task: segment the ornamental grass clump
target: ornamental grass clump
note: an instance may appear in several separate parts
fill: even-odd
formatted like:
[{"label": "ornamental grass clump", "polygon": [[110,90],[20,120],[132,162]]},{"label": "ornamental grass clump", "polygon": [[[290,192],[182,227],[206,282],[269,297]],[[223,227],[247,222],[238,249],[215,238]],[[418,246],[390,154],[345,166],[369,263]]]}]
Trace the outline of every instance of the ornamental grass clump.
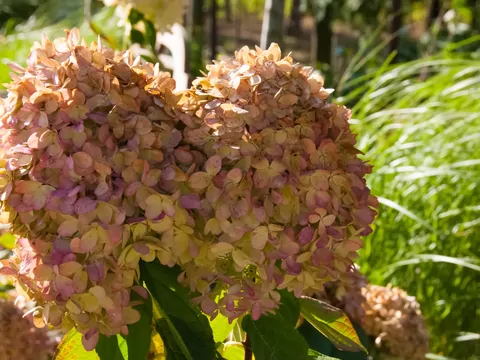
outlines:
[{"label": "ornamental grass clump", "polygon": [[366,186],[364,177],[372,168],[357,157],[355,137],[349,130],[349,109],[326,102],[329,92],[323,88],[323,79],[312,74],[312,69],[293,63],[291,56],[283,57],[275,43],[267,50],[243,48],[232,58],[209,65],[207,75],[194,81],[192,89],[176,94],[174,80],[151,64],[133,60],[127,52],[117,54],[98,43],[84,44],[76,28],[54,43],[45,38],[33,48],[25,68],[15,65],[7,98],[0,103],[0,132],[3,155],[0,172],[3,218],[18,237],[15,255],[0,271],[15,276],[20,290],[37,302],[35,320],[67,329],[74,327],[82,333],[85,349],[94,349],[100,335],[128,334],[128,327],[141,317],[130,297],[132,291],[148,296],[139,279],[139,262],[157,260],[164,266],[181,268],[178,280],[192,291],[192,298],[211,319],[221,313],[231,321],[249,312],[254,320],[279,307],[281,289],[294,292],[297,297],[310,290],[322,290],[325,282],[345,280],[374,218],[377,202]]}]

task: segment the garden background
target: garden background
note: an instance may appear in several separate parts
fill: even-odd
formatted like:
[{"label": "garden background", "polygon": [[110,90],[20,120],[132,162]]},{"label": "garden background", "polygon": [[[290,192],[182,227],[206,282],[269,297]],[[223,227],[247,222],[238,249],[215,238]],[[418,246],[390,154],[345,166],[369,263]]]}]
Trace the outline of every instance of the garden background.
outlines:
[{"label": "garden background", "polygon": [[[358,146],[375,167],[368,179],[369,186],[382,204],[372,233],[367,237],[358,262],[362,271],[372,283],[382,285],[390,283],[404,289],[419,302],[431,333],[431,359],[477,359],[480,354],[479,279],[480,267],[480,86],[480,2],[473,0],[368,0],[273,0],[269,20],[265,25],[265,2],[260,0],[196,0],[187,4],[180,20],[186,28],[186,71],[193,80],[209,60],[234,53],[240,46],[261,44],[262,26],[268,26],[267,41],[279,42],[285,52],[291,51],[295,60],[312,66],[324,75],[326,87],[335,88],[334,101],[348,105],[354,111],[351,123],[359,134]],[[33,42],[41,39],[42,32],[53,38],[61,36],[64,28],[79,27],[90,41],[101,33],[112,47],[119,49],[126,46],[124,28],[117,25],[120,20],[114,7],[107,7],[95,0],[86,3],[82,0],[0,0],[0,83],[8,83],[10,70],[6,64],[13,61],[23,64]],[[167,50],[154,46],[147,32],[134,38],[155,56]],[[0,256],[8,256],[8,244],[13,238],[6,233],[1,240],[5,250],[0,250]]]}]

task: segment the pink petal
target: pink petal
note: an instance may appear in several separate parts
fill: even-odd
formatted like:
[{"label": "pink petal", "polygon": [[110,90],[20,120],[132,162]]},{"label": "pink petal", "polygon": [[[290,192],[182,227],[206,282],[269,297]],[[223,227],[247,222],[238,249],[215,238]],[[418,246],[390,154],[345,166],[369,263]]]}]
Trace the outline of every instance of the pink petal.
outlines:
[{"label": "pink petal", "polygon": [[143,243],[135,242],[133,245],[133,249],[138,253],[142,255],[147,255],[150,251],[149,247],[145,244]]},{"label": "pink petal", "polygon": [[107,231],[109,238],[110,242],[115,245],[119,243],[120,243],[122,236],[123,231],[122,226],[118,225],[113,225],[108,228]]},{"label": "pink petal", "polygon": [[146,299],[148,298],[148,291],[142,286],[138,285],[136,286],[135,286],[131,289],[134,291],[143,298]]},{"label": "pink petal", "polygon": [[82,343],[85,349],[85,350],[90,351],[94,350],[98,342],[99,338],[99,333],[97,329],[92,329],[82,336]]},{"label": "pink petal", "polygon": [[201,308],[203,312],[207,314],[211,314],[216,310],[217,306],[215,302],[211,299],[210,298],[206,298],[201,301]]},{"label": "pink petal", "polygon": [[198,209],[202,206],[201,205],[200,199],[198,195],[185,195],[180,197],[180,202],[183,208],[188,209]]},{"label": "pink petal", "polygon": [[313,237],[314,231],[311,227],[304,227],[300,232],[298,235],[298,243],[303,246],[311,241]]},{"label": "pink petal", "polygon": [[257,302],[256,301],[253,305],[252,310],[252,319],[254,320],[258,320],[260,318],[261,314],[261,308],[259,303]]},{"label": "pink petal", "polygon": [[104,267],[104,263],[102,262],[94,262],[96,263],[89,264],[86,266],[86,270],[89,278],[92,282],[97,282],[103,279],[105,274]]},{"label": "pink petal", "polygon": [[89,212],[95,209],[98,202],[88,197],[82,197],[75,202],[74,209],[77,214],[84,214]]},{"label": "pink petal", "polygon": [[60,275],[56,275],[54,282],[55,284],[56,289],[61,296],[63,300],[67,299],[73,295],[75,291],[74,288],[73,284],[73,280],[67,277]]}]

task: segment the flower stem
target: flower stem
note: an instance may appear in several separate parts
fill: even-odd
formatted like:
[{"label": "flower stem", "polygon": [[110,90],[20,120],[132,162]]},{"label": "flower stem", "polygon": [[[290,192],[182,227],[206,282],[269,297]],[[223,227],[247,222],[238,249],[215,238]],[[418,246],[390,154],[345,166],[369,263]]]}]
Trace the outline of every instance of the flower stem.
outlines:
[{"label": "flower stem", "polygon": [[252,360],[253,354],[251,347],[251,342],[249,337],[247,333],[244,344],[244,347],[245,351],[244,360]]}]

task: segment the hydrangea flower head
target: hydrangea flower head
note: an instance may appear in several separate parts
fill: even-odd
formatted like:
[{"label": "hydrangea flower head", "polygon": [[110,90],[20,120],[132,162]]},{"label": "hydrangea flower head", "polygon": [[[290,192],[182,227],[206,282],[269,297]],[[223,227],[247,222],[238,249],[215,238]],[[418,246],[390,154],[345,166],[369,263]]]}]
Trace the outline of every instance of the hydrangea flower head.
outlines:
[{"label": "hydrangea flower head", "polygon": [[0,359],[7,359],[38,360],[46,360],[51,359],[55,351],[56,343],[54,339],[45,328],[38,329],[29,319],[24,317],[22,310],[17,307],[10,301],[0,298]]},{"label": "hydrangea flower head", "polygon": [[[3,154],[0,172],[3,219],[10,224],[11,231],[19,237],[13,258],[0,270],[3,274],[14,275],[18,281],[18,290],[37,302],[36,320],[68,329],[73,326],[83,333],[85,348],[93,348],[100,332],[107,335],[128,332],[127,325],[136,322],[140,316],[130,303],[130,292],[135,283],[139,259],[151,260],[155,258],[155,238],[148,238],[148,225],[159,222],[158,218],[174,211],[174,200],[161,193],[162,168],[182,135],[173,126],[174,107],[177,97],[172,94],[175,84],[168,74],[161,73],[151,64],[142,64],[125,53],[116,54],[99,43],[89,45],[80,40],[78,29],[74,29],[53,43],[45,37],[41,44],[36,44],[28,58],[26,69],[12,64],[15,73],[6,99],[0,101],[0,134]],[[152,211],[154,199],[160,199],[159,207]]]},{"label": "hydrangea flower head", "polygon": [[[323,289],[324,283],[341,279],[353,265],[358,250],[363,244],[361,236],[370,233],[377,203],[365,184],[364,175],[371,171],[371,167],[360,160],[348,122],[350,110],[326,101],[330,91],[323,88],[323,79],[313,74],[312,69],[293,63],[291,56],[282,57],[278,45],[272,44],[268,50],[243,48],[230,58],[209,64],[207,76],[194,80],[192,89],[184,93],[180,104],[182,112],[178,115],[184,124],[185,159],[195,160],[198,151],[208,158],[204,165],[193,169],[186,180],[182,196],[188,209],[188,222],[194,227],[182,254],[172,249],[175,263],[179,260],[185,270],[182,281],[203,295],[197,298],[205,312],[214,314],[217,310],[232,319],[250,310],[254,319],[278,307],[279,289],[287,289],[299,296],[306,291]],[[190,259],[188,253],[192,247],[198,248],[196,255]]]},{"label": "hydrangea flower head", "polygon": [[365,277],[357,271],[352,271],[349,276],[351,280],[344,284],[331,283],[326,286],[325,291],[316,295],[333,305],[345,311],[352,321],[360,325],[367,335],[372,336],[375,340],[375,346],[384,354],[404,359],[423,360],[429,351],[429,335],[425,320],[421,313],[419,304],[414,297],[409,295],[403,290],[390,284],[386,287],[370,284]]},{"label": "hydrangea flower head", "polygon": [[133,60],[128,53],[116,54],[99,43],[85,44],[76,29],[67,32],[67,37],[51,43],[47,38],[35,46],[24,69],[16,64],[7,99],[0,101],[0,133],[3,156],[0,165],[0,197],[4,219],[18,238],[15,257],[0,269],[0,273],[16,276],[19,290],[37,302],[36,320],[81,331],[86,349],[93,349],[100,333],[110,335],[128,332],[128,326],[140,318],[129,297],[132,290],[145,294],[138,282],[138,262],[158,259],[165,266],[178,266],[183,270],[178,280],[197,294],[193,300],[212,318],[220,313],[232,320],[249,312],[254,320],[278,307],[282,288],[301,296],[305,291],[321,290],[326,282],[345,279],[375,216],[376,199],[371,195],[363,177],[372,169],[357,157],[355,137],[349,130],[349,109],[326,102],[329,92],[323,88],[323,79],[312,74],[312,69],[294,63],[289,56],[283,58],[275,43],[267,50],[242,48],[234,57],[209,65],[207,76],[195,80],[192,89],[176,94],[174,81],[151,64]]}]

